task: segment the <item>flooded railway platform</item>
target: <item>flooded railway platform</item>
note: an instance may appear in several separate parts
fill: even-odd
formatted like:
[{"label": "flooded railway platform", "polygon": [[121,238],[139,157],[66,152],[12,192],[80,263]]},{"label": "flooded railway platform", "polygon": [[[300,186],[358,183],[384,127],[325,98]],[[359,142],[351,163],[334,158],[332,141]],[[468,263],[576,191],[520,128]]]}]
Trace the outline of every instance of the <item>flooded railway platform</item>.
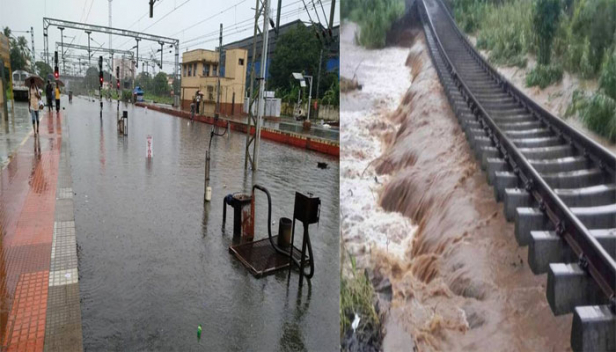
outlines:
[{"label": "flooded railway platform", "polygon": [[[338,316],[339,273],[338,224],[338,159],[328,156],[262,140],[260,170],[254,174],[244,170],[245,134],[234,132],[228,137],[216,138],[212,141],[210,184],[213,190],[211,202],[204,205],[204,162],[211,126],[140,108],[122,105],[119,109],[128,111],[128,135],[122,136],[116,130],[116,101],[111,110],[106,101],[102,121],[98,115],[98,103],[79,98],[70,106],[71,116],[68,120],[73,185],[84,344],[85,350],[193,350],[205,348],[212,350],[309,350],[330,351],[339,349]],[[309,227],[315,259],[315,276],[300,289],[297,269],[289,276],[286,270],[257,280],[227,249],[232,243],[232,222],[222,225],[223,199],[227,194],[249,190],[254,182],[266,187],[272,195],[272,231],[277,230],[279,217],[292,217],[295,192],[310,193],[321,200],[320,224]],[[255,240],[267,238],[267,205],[265,196],[258,194],[256,208]],[[146,136],[152,136],[153,158],[146,158]],[[316,163],[327,163],[327,169],[318,168]],[[201,338],[197,337],[197,327],[202,326]],[[298,223],[295,235],[303,230]]]}]

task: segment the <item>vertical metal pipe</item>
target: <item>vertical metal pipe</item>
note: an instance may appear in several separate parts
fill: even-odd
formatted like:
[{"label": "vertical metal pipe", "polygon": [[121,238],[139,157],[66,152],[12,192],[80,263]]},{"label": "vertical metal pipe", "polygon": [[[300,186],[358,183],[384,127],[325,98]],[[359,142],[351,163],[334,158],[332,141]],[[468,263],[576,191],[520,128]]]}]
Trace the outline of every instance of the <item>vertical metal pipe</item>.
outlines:
[{"label": "vertical metal pipe", "polygon": [[[208,192],[210,181],[210,152],[208,149],[206,152],[205,168],[204,197],[204,202],[209,202],[208,196]],[[213,138],[212,136],[209,138]]]},{"label": "vertical metal pipe", "polygon": [[317,76],[316,96],[316,99],[318,103],[318,107],[316,111],[316,115],[315,119],[318,119],[318,114],[320,109],[319,92],[320,78],[321,74],[322,60],[323,52],[323,48],[321,48],[320,54],[318,71]]},{"label": "vertical metal pipe", "polygon": [[63,37],[63,32],[64,28],[62,27],[57,27],[60,29],[61,33],[61,48],[62,58],[63,74],[65,71],[65,63],[64,54]]},{"label": "vertical metal pipe", "polygon": [[312,87],[313,80],[313,77],[311,76],[304,76],[310,78],[309,93],[308,102],[307,117],[307,121],[310,121],[311,101]]},{"label": "vertical metal pipe", "polygon": [[30,64],[34,65],[36,60],[35,49],[34,40],[33,27],[31,26],[30,32],[31,36],[32,52],[32,63]]},{"label": "vertical metal pipe", "polygon": [[140,39],[139,38],[135,38],[136,40],[136,66],[138,69],[139,52],[139,43]]},{"label": "vertical metal pipe", "polygon": [[179,66],[179,39],[175,44],[175,57],[174,80],[174,102],[177,107],[181,106],[180,96],[181,78]]},{"label": "vertical metal pipe", "polygon": [[222,39],[223,29],[223,25],[221,22],[220,26],[219,47],[219,56],[218,69],[217,90],[217,100],[216,105],[215,118],[218,118],[220,114],[220,101],[221,91],[220,93],[221,87],[221,77],[222,55]]},{"label": "vertical metal pipe", "polygon": [[255,142],[253,155],[254,157],[254,165],[253,169],[254,171],[258,170],[258,163],[260,143],[260,136],[263,117],[264,103],[265,103],[264,96],[267,70],[266,72],[268,48],[269,24],[269,10],[270,0],[264,0],[264,11],[263,15],[264,19],[263,29],[262,50],[260,73],[260,80],[259,95],[257,109],[257,124],[255,134]]},{"label": "vertical metal pipe", "polygon": [[86,31],[86,32],[88,36],[88,64],[91,65],[91,54],[90,41],[90,37],[91,31]]},{"label": "vertical metal pipe", "polygon": [[332,0],[330,12],[329,27],[330,30],[334,29],[333,28],[333,23],[334,19],[335,9],[336,0]]},{"label": "vertical metal pipe", "polygon": [[[278,0],[277,11],[276,28],[276,30],[278,30],[280,26],[281,9],[282,5],[282,0]],[[278,32],[277,33],[278,35]]]},{"label": "vertical metal pipe", "polygon": [[[245,164],[245,168],[247,170],[250,156],[250,150],[249,150],[251,138],[251,131],[253,114],[252,113],[252,104],[250,103],[254,98],[254,81],[256,56],[256,52],[257,34],[258,26],[259,8],[260,0],[256,0],[255,11],[255,21],[253,38],[252,59],[250,77],[249,85],[250,83],[250,96],[248,106],[248,120],[246,136]],[[253,166],[251,163],[251,167]]]}]

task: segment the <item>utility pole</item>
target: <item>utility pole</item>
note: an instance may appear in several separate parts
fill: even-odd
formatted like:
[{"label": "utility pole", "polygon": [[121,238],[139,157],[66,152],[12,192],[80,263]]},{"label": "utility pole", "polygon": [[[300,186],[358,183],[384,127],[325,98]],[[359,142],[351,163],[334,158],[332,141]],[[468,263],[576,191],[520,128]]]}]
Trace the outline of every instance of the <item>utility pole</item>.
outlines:
[{"label": "utility pole", "polygon": [[[256,0],[255,13],[255,23],[254,28],[252,57],[250,81],[250,89],[249,114],[246,139],[245,160],[245,169],[248,169],[249,163],[252,170],[256,172],[258,164],[258,153],[260,141],[260,132],[262,116],[261,109],[264,92],[263,91],[265,86],[265,70],[267,59],[268,44],[269,24],[269,8],[270,0],[263,1],[263,6],[260,8],[261,0]],[[255,76],[255,66],[257,54],[256,52],[258,35],[260,31],[262,35],[261,75],[258,79]],[[260,81],[260,89],[257,94],[254,87],[255,79]],[[263,31],[259,27],[259,19],[262,13],[264,17]],[[258,99],[256,118],[253,112],[253,105],[256,99]],[[251,135],[252,126],[256,127],[254,136]],[[253,143],[253,151],[251,157],[250,148]]]},{"label": "utility pole", "polygon": [[36,60],[35,55],[35,49],[34,40],[33,27],[31,27],[30,32],[31,36],[32,52],[32,61],[31,65],[34,66]]},{"label": "utility pole", "polygon": [[139,68],[138,67],[139,53],[139,43],[140,39],[139,38],[135,38],[136,40],[136,60],[135,67]]},{"label": "utility pole", "polygon": [[[112,83],[113,61],[113,55],[114,57],[112,42],[112,35],[113,34],[109,33],[109,41],[110,59],[108,63],[109,75],[109,81],[110,85]],[[109,0],[109,28],[112,28],[112,0]],[[111,99],[111,87],[109,87],[109,99]]]},{"label": "utility pole", "polygon": [[259,92],[257,110],[257,121],[255,135],[253,170],[254,171],[258,170],[258,160],[260,144],[260,139],[263,116],[264,106],[265,101],[264,97],[266,77],[267,56],[268,52],[269,22],[269,8],[270,0],[264,0],[263,27],[262,52],[261,59]]},{"label": "utility pole", "polygon": [[223,25],[221,22],[220,26],[219,47],[219,55],[218,70],[217,91],[217,101],[216,106],[215,119],[218,119],[220,114],[220,110],[221,82],[221,77],[222,55],[222,41],[223,29]]},{"label": "utility pole", "polygon": [[332,30],[333,26],[334,16],[335,12],[335,8],[336,0],[332,0],[330,12],[329,26],[329,30]]},{"label": "utility pole", "polygon": [[92,32],[90,31],[86,31],[86,32],[88,36],[88,58],[89,56],[88,64],[91,65],[91,55],[90,40],[90,36]]},{"label": "utility pole", "polygon": [[321,48],[320,54],[318,71],[317,76],[316,96],[317,106],[315,120],[319,119],[318,118],[320,108],[319,93],[319,89],[321,74],[322,60],[323,52],[323,48]]},{"label": "utility pole", "polygon": [[62,55],[62,59],[63,73],[65,70],[65,61],[64,57],[63,40],[63,30],[66,28],[62,27],[58,27],[61,32],[61,39],[62,47],[61,51]]}]

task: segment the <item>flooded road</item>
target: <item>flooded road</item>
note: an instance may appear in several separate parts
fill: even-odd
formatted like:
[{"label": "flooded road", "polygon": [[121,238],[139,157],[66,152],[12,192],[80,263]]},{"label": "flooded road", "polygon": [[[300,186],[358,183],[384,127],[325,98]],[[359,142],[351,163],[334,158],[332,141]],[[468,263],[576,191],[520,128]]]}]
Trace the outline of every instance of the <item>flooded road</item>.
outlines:
[{"label": "flooded road", "polygon": [[[127,107],[129,118],[128,136],[122,137],[116,131],[115,110],[106,109],[102,123],[98,115],[98,103],[75,98],[73,105],[68,107],[73,184],[85,351],[108,350],[223,351],[302,351],[333,351],[339,349],[338,316],[339,271],[338,204],[338,164],[335,158],[262,140],[260,167],[254,181],[268,188],[272,196],[273,233],[277,233],[278,219],[282,216],[291,217],[295,191],[310,192],[322,199],[320,224],[311,226],[310,233],[316,262],[314,278],[299,291],[297,272],[288,281],[286,271],[257,280],[227,251],[232,239],[232,223],[228,217],[226,228],[222,230],[222,198],[230,193],[249,189],[253,182],[252,174],[244,172],[245,135],[233,132],[229,138],[216,138],[212,143],[211,184],[213,191],[211,204],[203,205],[204,157],[211,126],[140,108]],[[266,197],[258,193],[256,239],[266,238]],[[154,158],[146,159],[146,138],[152,136]],[[327,162],[329,169],[317,168],[317,162]],[[203,328],[201,339],[197,339],[198,324]]]},{"label": "flooded road", "polygon": [[[518,247],[514,235],[514,225],[505,221],[502,203],[496,202],[485,175],[473,157],[463,132],[450,108],[430,59],[423,34],[410,28],[399,37],[410,49],[403,68],[401,62],[389,53],[377,61],[371,60],[379,54],[355,49],[356,62],[369,61],[384,74],[412,75],[407,82],[408,91],[400,93],[397,82],[388,86],[368,76],[360,83],[365,88],[373,86],[380,93],[372,93],[377,102],[389,102],[399,94],[397,107],[387,103],[376,115],[368,109],[350,113],[342,112],[342,121],[352,118],[369,121],[369,130],[354,140],[350,150],[342,136],[343,152],[341,159],[341,208],[343,215],[355,189],[345,193],[345,177],[351,179],[375,170],[371,176],[376,192],[361,194],[367,204],[342,220],[341,227],[346,247],[354,249],[373,274],[373,284],[391,282],[392,298],[385,319],[386,328],[400,327],[411,336],[419,351],[568,351],[571,315],[554,317],[545,298],[546,275],[534,276],[527,264],[527,248]],[[353,220],[371,216],[371,208],[381,208],[397,216],[404,215],[380,230],[388,242],[369,251],[350,244],[373,238],[364,231],[352,232]],[[381,149],[365,155],[367,170],[346,170],[347,162],[364,155],[375,138],[381,141]],[[389,336],[386,330],[383,347],[399,345],[399,331]],[[398,243],[401,248],[393,253],[389,249],[392,243]]]}]

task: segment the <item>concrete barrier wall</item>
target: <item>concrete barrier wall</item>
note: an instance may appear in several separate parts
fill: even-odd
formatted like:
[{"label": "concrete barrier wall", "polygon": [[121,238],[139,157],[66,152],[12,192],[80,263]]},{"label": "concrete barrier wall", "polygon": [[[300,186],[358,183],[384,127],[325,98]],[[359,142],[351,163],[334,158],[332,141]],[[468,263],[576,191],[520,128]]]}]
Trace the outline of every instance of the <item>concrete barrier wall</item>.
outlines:
[{"label": "concrete barrier wall", "polygon": [[[339,155],[339,142],[314,137],[310,137],[300,134],[268,128],[262,128],[261,133],[262,138],[293,146],[300,148],[314,151],[338,157]],[[155,110],[179,117],[190,119],[190,113],[185,111],[177,110],[144,103],[135,103],[136,106],[142,107],[146,107],[151,110]],[[246,123],[227,120],[222,118],[217,121],[217,126],[225,128],[228,121],[231,129],[237,131],[246,133],[248,128]],[[196,121],[202,122],[210,124],[214,124],[214,118],[207,116],[195,116]],[[253,136],[256,130],[253,126],[250,131]]]}]

